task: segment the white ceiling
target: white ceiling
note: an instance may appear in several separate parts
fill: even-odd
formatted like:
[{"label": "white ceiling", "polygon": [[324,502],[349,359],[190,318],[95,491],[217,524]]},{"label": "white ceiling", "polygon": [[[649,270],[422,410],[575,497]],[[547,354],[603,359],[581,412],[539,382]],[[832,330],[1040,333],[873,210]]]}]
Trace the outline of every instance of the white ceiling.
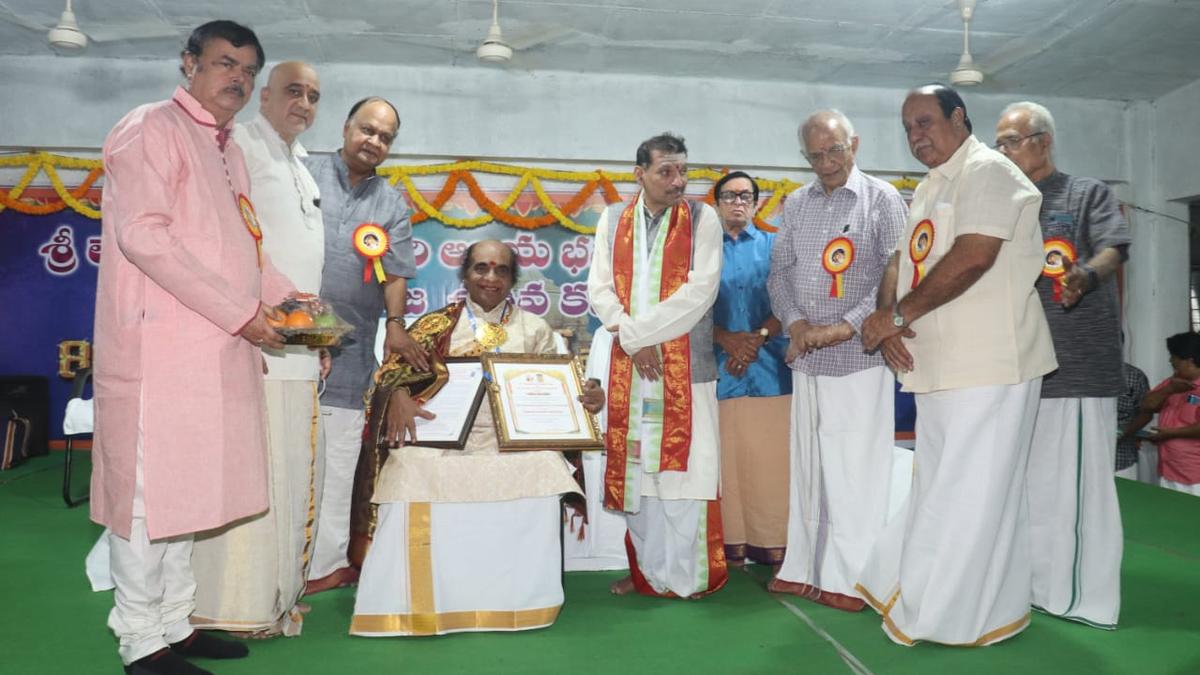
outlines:
[{"label": "white ceiling", "polygon": [[[752,79],[904,88],[933,80],[946,80],[961,51],[961,25],[956,0],[500,0],[501,25],[508,41],[520,49],[507,68]],[[255,28],[271,61],[297,58],[317,63],[346,62],[479,68],[473,52],[490,24],[491,0],[73,0],[81,28],[95,40],[82,58],[159,59],[176,55],[189,29],[212,18],[231,18]],[[971,52],[988,77],[980,92],[1149,101],[1200,78],[1200,0],[979,0],[971,30]],[[56,23],[65,0],[0,0],[0,55],[50,55],[44,30]]]}]

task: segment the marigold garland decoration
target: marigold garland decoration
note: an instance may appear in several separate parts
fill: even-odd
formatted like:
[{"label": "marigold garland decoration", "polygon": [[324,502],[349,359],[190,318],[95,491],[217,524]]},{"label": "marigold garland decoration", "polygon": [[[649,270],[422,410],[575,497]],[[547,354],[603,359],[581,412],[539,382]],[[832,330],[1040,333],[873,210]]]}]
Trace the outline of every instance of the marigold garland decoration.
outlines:
[{"label": "marigold garland decoration", "polygon": [[[604,203],[611,204],[622,200],[615,184],[631,184],[636,182],[633,172],[569,171],[510,165],[481,161],[458,161],[429,165],[392,165],[377,170],[394,186],[402,187],[416,211],[412,218],[413,224],[432,219],[454,228],[471,229],[496,221],[523,230],[535,230],[557,224],[573,232],[590,236],[596,229],[574,220],[580,210],[599,190]],[[0,156],[0,167],[27,168],[22,178],[7,194],[0,190],[0,211],[10,208],[21,213],[39,215],[54,213],[69,208],[92,219],[100,219],[100,212],[82,200],[103,173],[102,160],[70,157],[44,152]],[[770,196],[759,207],[754,217],[754,224],[764,231],[776,231],[765,219],[774,214],[785,197],[803,184],[786,179],[776,180],[756,178],[761,192]],[[501,202],[491,200],[475,178],[476,173],[517,177],[517,182]],[[472,218],[453,218],[442,210],[462,184],[482,211]],[[23,192],[41,172],[46,175],[58,198],[44,205],[20,199]],[[546,181],[558,183],[581,183],[577,193],[560,206],[551,199],[544,185]],[[446,174],[445,182],[432,200],[424,199],[412,178]],[[512,208],[526,190],[532,190],[544,213],[537,216],[522,215]],[[709,168],[698,168],[689,170],[689,180],[716,182],[728,171]],[[67,189],[58,174],[59,169],[88,171],[83,181],[73,189]],[[898,189],[914,189],[917,180],[905,177],[890,182]],[[711,189],[704,201],[714,204]]]}]

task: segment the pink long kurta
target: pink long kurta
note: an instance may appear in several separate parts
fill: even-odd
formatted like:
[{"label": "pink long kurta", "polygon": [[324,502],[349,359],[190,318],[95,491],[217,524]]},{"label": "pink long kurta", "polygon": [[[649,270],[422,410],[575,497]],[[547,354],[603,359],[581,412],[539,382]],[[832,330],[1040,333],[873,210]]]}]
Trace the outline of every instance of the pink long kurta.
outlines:
[{"label": "pink long kurta", "polygon": [[122,118],[104,144],[103,228],[95,327],[95,437],[91,500],[91,518],[127,538],[130,532],[139,434],[143,445],[143,492],[149,538],[156,539],[209,529],[265,510],[268,506],[261,351],[234,333],[254,317],[261,299],[273,305],[293,287],[264,257],[260,270],[256,244],[243,221],[234,193],[251,194],[242,152],[230,138],[221,151],[214,118],[187,92],[179,87],[170,100],[139,107]]}]

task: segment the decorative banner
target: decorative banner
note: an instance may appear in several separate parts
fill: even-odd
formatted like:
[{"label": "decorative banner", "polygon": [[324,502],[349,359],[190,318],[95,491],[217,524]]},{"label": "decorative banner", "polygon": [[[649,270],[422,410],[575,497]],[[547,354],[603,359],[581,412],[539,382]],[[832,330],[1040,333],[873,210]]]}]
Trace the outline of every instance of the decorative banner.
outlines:
[{"label": "decorative banner", "polygon": [[1076,250],[1070,241],[1060,238],[1053,238],[1044,241],[1044,251],[1045,257],[1042,275],[1053,280],[1052,301],[1057,302],[1062,302],[1062,278],[1066,273],[1066,261],[1075,262],[1076,258]]},{"label": "decorative banner", "polygon": [[931,220],[925,218],[914,228],[909,247],[910,258],[914,265],[914,273],[911,288],[915,289],[923,278],[926,272],[924,262],[932,251],[935,234],[935,229]]},{"label": "decorative banner", "polygon": [[237,196],[238,207],[246,227],[256,244],[258,262],[258,266],[262,268],[262,235],[261,226],[255,210],[248,197],[244,194],[239,193]]},{"label": "decorative banner", "polygon": [[388,234],[380,225],[373,223],[363,223],[353,233],[353,245],[356,251],[366,259],[363,276],[363,283],[369,283],[373,268],[378,283],[382,284],[386,282],[386,277],[381,262],[382,256],[389,250],[390,242]]},{"label": "decorative banner", "polygon": [[829,297],[840,298],[844,297],[844,287],[843,272],[850,267],[854,259],[854,247],[852,241],[845,237],[839,237],[829,242],[822,253],[823,268],[833,277]]}]

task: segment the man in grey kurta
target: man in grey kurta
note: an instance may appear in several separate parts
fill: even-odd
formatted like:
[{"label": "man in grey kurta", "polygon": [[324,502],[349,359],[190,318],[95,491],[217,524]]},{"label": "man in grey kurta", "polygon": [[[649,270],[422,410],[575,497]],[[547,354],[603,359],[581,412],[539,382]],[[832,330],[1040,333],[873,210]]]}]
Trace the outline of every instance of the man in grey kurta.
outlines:
[{"label": "man in grey kurta", "polygon": [[[400,123],[393,105],[380,98],[367,98],[353,105],[343,130],[343,147],[335,154],[310,158],[305,162],[320,190],[320,203],[325,231],[325,263],[321,283],[322,295],[354,329],[333,352],[333,364],[320,405],[326,437],[326,462],[316,540],[309,576],[308,594],[355,582],[358,573],[347,562],[351,491],[365,421],[363,397],[377,364],[375,356],[375,340],[380,316],[386,311],[387,320],[385,356],[396,352],[415,367],[427,367],[426,356],[404,330],[407,280],[416,275],[409,210],[400,193],[374,172],[386,157]],[[384,278],[379,280],[373,261],[356,248],[355,235],[364,224],[376,224],[386,236],[386,249],[379,258]]]},{"label": "man in grey kurta", "polygon": [[1123,391],[1120,316],[1116,272],[1127,257],[1130,232],[1113,192],[1100,180],[1067,175],[1057,170],[1053,156],[1056,129],[1050,112],[1037,103],[1021,102],[1006,107],[997,126],[996,145],[1041,191],[1043,199],[1039,218],[1045,244],[1046,264],[1036,286],[1050,327],[1059,369],[1044,377],[1027,476],[1027,492],[1033,548],[1033,606],[1048,613],[1102,628],[1116,628],[1120,606],[1119,578],[1123,536],[1113,473],[1117,398]]}]

